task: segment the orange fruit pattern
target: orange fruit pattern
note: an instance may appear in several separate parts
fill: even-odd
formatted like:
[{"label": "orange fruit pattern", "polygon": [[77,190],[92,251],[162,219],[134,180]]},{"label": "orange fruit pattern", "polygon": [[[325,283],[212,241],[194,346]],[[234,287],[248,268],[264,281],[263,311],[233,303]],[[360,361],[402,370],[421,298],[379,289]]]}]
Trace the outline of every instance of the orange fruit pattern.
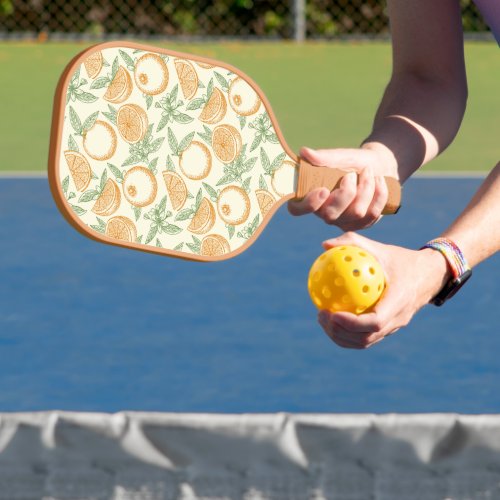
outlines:
[{"label": "orange fruit pattern", "polygon": [[174,251],[193,259],[224,259],[246,244],[282,197],[294,192],[296,162],[285,153],[261,96],[244,77],[221,65],[207,61],[132,47],[104,47],[88,52],[74,69],[73,85],[68,88],[61,142],[63,146],[59,163],[59,177],[63,194],[73,214],[93,231],[100,233],[109,240],[125,245],[132,243],[153,249]]}]

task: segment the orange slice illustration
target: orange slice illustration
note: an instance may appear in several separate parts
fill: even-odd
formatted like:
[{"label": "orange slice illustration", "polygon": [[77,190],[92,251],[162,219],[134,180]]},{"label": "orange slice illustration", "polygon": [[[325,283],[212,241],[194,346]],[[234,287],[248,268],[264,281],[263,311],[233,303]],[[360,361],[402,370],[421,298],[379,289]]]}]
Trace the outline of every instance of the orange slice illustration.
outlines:
[{"label": "orange slice illustration", "polygon": [[84,191],[88,186],[91,180],[92,174],[90,165],[86,158],[81,154],[75,151],[65,151],[64,154],[68,167],[74,182],[75,186],[78,191]]},{"label": "orange slice illustration", "polygon": [[157,182],[155,177],[151,171],[147,168],[142,166],[136,166],[127,171],[124,177],[123,184],[122,186],[124,195],[128,202],[137,207],[143,207],[152,203],[156,197],[157,191]]},{"label": "orange slice illustration", "polygon": [[88,76],[92,79],[96,78],[100,72],[102,68],[103,64],[103,59],[101,51],[96,51],[89,55],[83,62],[85,68]]},{"label": "orange slice illustration", "polygon": [[285,196],[293,192],[294,180],[296,173],[297,169],[297,165],[291,161],[285,160],[280,167],[276,170],[274,172],[271,179],[271,183],[274,190],[279,196]]},{"label": "orange slice illustration", "polygon": [[105,93],[103,97],[106,100],[112,103],[120,103],[126,100],[130,95],[132,91],[132,80],[130,75],[126,69],[122,66],[120,66],[117,71],[111,83]]},{"label": "orange slice illustration", "polygon": [[177,173],[170,171],[164,171],[163,176],[171,203],[173,209],[177,211],[181,209],[185,202],[187,198],[187,189],[186,185],[184,181]]},{"label": "orange slice illustration", "polygon": [[206,256],[220,256],[230,252],[230,248],[229,243],[223,236],[216,234],[211,234],[204,237],[201,243],[201,247],[200,251],[201,255]]},{"label": "orange slice illustration", "polygon": [[201,62],[196,62],[196,64],[202,68],[207,69],[211,69],[215,67],[215,66],[209,63]]},{"label": "orange slice illustration", "polygon": [[101,216],[108,216],[113,214],[117,210],[119,206],[121,201],[121,197],[120,190],[116,182],[112,179],[108,179],[101,194],[97,199],[92,209],[95,214]]},{"label": "orange slice illustration", "polygon": [[180,154],[179,165],[182,172],[187,178],[194,180],[199,180],[208,176],[212,166],[212,157],[207,145],[197,141],[192,141],[188,147]]},{"label": "orange slice illustration", "polygon": [[209,231],[213,226],[215,222],[215,210],[213,206],[207,198],[203,198],[199,207],[195,215],[191,221],[187,229],[193,233],[198,234],[203,234]]},{"label": "orange slice illustration", "polygon": [[135,82],[140,91],[149,95],[156,95],[164,91],[168,85],[169,77],[168,69],[162,58],[156,54],[148,53],[139,58],[136,63],[134,73]]},{"label": "orange slice illustration", "polygon": [[250,212],[250,200],[245,190],[237,186],[230,185],[222,190],[217,201],[217,207],[219,215],[224,222],[231,225],[236,225],[241,224],[247,220]]},{"label": "orange slice illustration", "polygon": [[192,64],[187,61],[179,59],[175,59],[175,66],[183,94],[185,98],[189,100],[193,98],[196,93],[198,89],[198,82],[199,84],[198,76]]},{"label": "orange slice illustration", "polygon": [[260,106],[261,102],[260,98],[253,88],[242,78],[240,76],[231,82],[228,93],[230,106],[237,114],[245,116],[251,115],[257,112]]},{"label": "orange slice illustration", "polygon": [[255,191],[255,192],[262,216],[265,217],[275,203],[275,200],[273,196],[269,191],[263,189],[259,189]]},{"label": "orange slice illustration", "polygon": [[117,138],[116,133],[112,127],[106,122],[97,119],[93,127],[83,132],[83,146],[88,155],[93,159],[102,161],[110,159],[115,154],[117,143]]},{"label": "orange slice illustration", "polygon": [[146,110],[135,104],[127,104],[120,107],[117,114],[117,118],[116,118],[118,130],[123,139],[129,143],[132,144],[136,143],[143,139],[148,129],[148,120]]},{"label": "orange slice illustration", "polygon": [[240,152],[242,145],[242,139],[238,130],[234,127],[230,125],[219,125],[213,130],[212,139],[212,145],[214,152],[218,159],[224,163],[230,163],[236,159]]},{"label": "orange slice illustration", "polygon": [[206,123],[210,124],[214,124],[220,122],[224,117],[226,113],[227,109],[226,99],[225,98],[222,91],[218,87],[214,88],[209,100],[205,105],[199,117],[200,120]]},{"label": "orange slice illustration", "polygon": [[135,242],[137,238],[137,231],[134,223],[129,218],[122,216],[115,216],[108,220],[106,227],[105,233],[108,237],[119,240],[130,242]]}]

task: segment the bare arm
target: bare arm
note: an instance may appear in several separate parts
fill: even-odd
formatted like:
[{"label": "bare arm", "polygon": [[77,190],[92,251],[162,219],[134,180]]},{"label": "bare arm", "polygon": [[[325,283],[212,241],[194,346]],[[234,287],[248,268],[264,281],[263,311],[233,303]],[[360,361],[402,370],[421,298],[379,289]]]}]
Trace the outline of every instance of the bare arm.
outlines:
[{"label": "bare arm", "polygon": [[301,153],[304,158],[314,164],[335,167],[344,167],[357,171],[358,176],[345,176],[342,185],[331,193],[324,189],[315,190],[300,202],[289,202],[289,209],[292,214],[297,215],[314,212],[330,224],[334,224],[345,230],[356,230],[370,225],[377,221],[387,200],[387,191],[381,177],[388,175],[404,181],[420,166],[433,158],[447,147],[458,131],[466,107],[467,91],[459,0],[388,0],[388,4],[393,44],[393,68],[392,75],[376,114],[372,132],[358,149],[327,149],[315,151],[304,148]]},{"label": "bare arm", "polygon": [[392,76],[375,117],[373,131],[364,143],[363,148],[373,148],[382,152],[390,162],[395,161],[395,167],[401,180],[405,180],[420,166],[435,157],[450,144],[459,129],[466,105],[467,89],[463,49],[463,41],[459,2],[455,0],[421,0],[417,1],[401,0],[389,0],[388,5],[393,43],[393,69]]}]

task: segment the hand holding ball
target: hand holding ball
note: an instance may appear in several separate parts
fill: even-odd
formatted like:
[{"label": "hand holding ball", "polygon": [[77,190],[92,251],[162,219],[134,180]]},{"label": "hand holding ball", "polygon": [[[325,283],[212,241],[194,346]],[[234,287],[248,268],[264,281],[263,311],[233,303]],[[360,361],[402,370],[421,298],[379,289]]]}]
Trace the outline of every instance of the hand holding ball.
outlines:
[{"label": "hand holding ball", "polygon": [[346,311],[357,314],[368,312],[378,301],[385,287],[385,281],[383,269],[377,260],[367,250],[354,246],[340,246],[331,248],[318,257],[311,267],[308,280],[308,290],[314,304],[320,309],[324,309],[334,312]]}]

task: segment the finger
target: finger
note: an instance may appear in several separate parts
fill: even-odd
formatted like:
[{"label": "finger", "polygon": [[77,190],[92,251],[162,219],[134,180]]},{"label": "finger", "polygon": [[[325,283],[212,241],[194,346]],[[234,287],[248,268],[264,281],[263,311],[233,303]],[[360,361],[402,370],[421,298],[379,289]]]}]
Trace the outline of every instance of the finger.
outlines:
[{"label": "finger", "polygon": [[337,220],[355,199],[357,191],[357,174],[353,172],[348,172],[341,180],[339,188],[335,189],[317,212],[318,215],[330,224],[334,224]]},{"label": "finger", "polygon": [[323,310],[318,315],[318,321],[323,328],[326,334],[336,343],[342,347],[360,349],[365,348],[365,340],[360,336],[347,331],[334,322],[335,314],[328,312],[330,311]]},{"label": "finger", "polygon": [[357,245],[366,249],[369,250],[371,240],[352,231],[348,231],[340,236],[323,241],[322,246],[326,249],[332,248],[336,246],[349,245]]},{"label": "finger", "polygon": [[383,210],[387,202],[388,198],[388,190],[386,182],[384,177],[380,176],[376,176],[373,197],[372,201],[367,211],[367,217],[376,222],[381,218]]},{"label": "finger", "polygon": [[375,191],[375,178],[371,168],[362,169],[359,174],[356,195],[352,203],[343,213],[343,218],[347,223],[351,220],[360,220],[364,219],[373,200]]},{"label": "finger", "polygon": [[288,203],[288,209],[290,214],[297,216],[304,215],[309,213],[316,212],[324,203],[330,195],[329,189],[325,188],[320,188],[312,191],[306,197],[299,201],[291,200]]}]

